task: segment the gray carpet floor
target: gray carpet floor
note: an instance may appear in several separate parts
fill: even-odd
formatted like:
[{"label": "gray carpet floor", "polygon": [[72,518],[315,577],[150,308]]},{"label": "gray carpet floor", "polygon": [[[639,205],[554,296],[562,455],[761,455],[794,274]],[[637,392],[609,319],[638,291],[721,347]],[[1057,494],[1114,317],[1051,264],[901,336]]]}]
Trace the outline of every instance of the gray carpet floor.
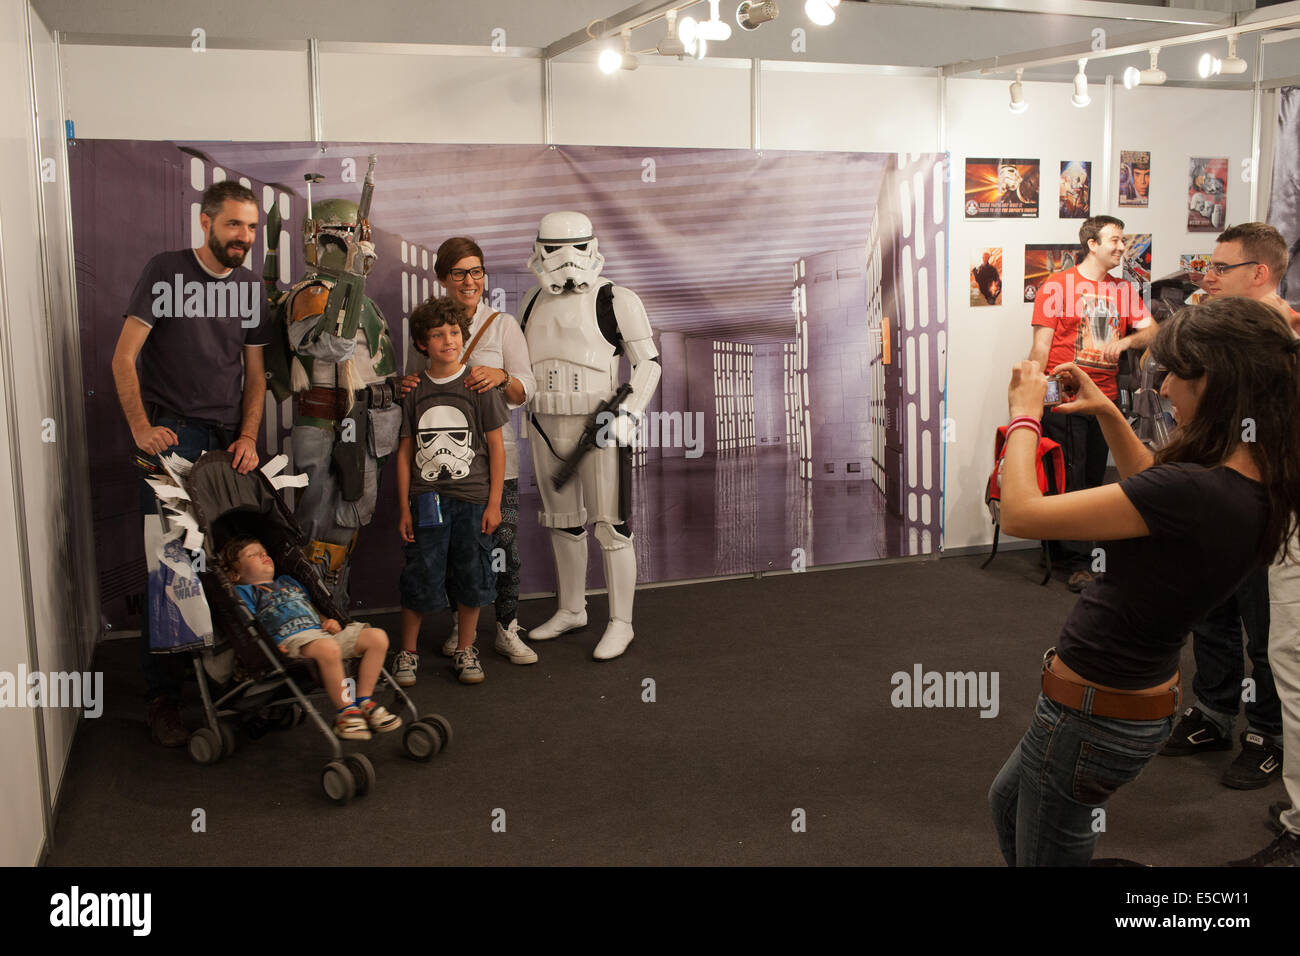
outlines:
[{"label": "gray carpet floor", "polygon": [[[375,791],[341,809],[326,802],[317,781],[329,751],[310,725],[240,743],[239,752],[211,767],[195,766],[184,752],[152,746],[145,728],[136,641],[103,642],[94,665],[104,671],[107,703],[103,717],[82,723],[66,774],[47,862],[53,865],[328,865],[341,863],[427,865],[1001,865],[986,800],[989,785],[1027,726],[1038,689],[1039,662],[1076,598],[1059,578],[1039,588],[1036,551],[1006,552],[985,572],[973,556],[642,590],[636,601],[636,639],[622,659],[600,664],[589,659],[607,609],[603,596],[590,598],[588,629],[537,645],[540,663],[518,667],[491,652],[491,613],[479,624],[486,682],[462,687],[439,652],[446,620],[426,620],[419,683],[410,691],[421,712],[440,712],[453,723],[456,738],[444,752],[425,765],[403,757],[398,733],[346,747],[368,753],[379,774]],[[1157,865],[1212,865],[1259,850],[1273,838],[1264,823],[1267,804],[1284,796],[1279,784],[1252,793],[1227,790],[1217,780],[1234,753],[1158,759],[1111,801],[1097,854]],[[979,708],[895,708],[893,674],[925,670],[997,673],[998,714],[981,718]],[[527,628],[550,616],[550,600],[521,604],[520,621]],[[1182,663],[1188,689],[1193,668],[1189,642]],[[394,615],[373,621],[397,634]],[[196,833],[194,819],[201,808],[207,829]]]}]

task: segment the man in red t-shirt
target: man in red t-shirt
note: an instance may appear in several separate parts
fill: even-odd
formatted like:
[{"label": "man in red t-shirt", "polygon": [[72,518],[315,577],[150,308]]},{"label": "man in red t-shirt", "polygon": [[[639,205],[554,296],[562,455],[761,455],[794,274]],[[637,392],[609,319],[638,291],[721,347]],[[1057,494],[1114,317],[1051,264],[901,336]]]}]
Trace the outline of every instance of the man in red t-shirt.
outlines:
[{"label": "man in red t-shirt", "polygon": [[[1077,267],[1050,276],[1036,293],[1032,318],[1033,342],[1028,358],[1039,363],[1050,376],[1061,363],[1074,362],[1113,401],[1118,399],[1117,370],[1119,357],[1125,349],[1144,349],[1158,329],[1134,283],[1115,279],[1108,274],[1119,265],[1124,248],[1123,221],[1110,216],[1096,216],[1083,221],[1078,235],[1085,256]],[[1101,485],[1103,480],[1109,451],[1095,415],[1058,415],[1045,408],[1042,433],[1062,445],[1066,468],[1066,492]],[[1051,551],[1068,565],[1070,590],[1081,591],[1092,579],[1091,566],[1092,543],[1055,542]]]}]

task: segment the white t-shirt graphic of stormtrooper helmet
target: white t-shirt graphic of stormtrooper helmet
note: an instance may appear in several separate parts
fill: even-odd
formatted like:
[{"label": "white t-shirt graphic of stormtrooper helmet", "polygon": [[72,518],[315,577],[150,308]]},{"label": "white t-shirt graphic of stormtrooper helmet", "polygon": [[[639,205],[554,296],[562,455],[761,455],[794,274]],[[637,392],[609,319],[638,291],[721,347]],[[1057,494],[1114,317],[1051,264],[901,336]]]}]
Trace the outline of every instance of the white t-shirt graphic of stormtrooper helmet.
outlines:
[{"label": "white t-shirt graphic of stormtrooper helmet", "polygon": [[413,466],[411,472],[410,493],[412,497],[436,490],[440,495],[483,504],[488,500],[490,477],[485,434],[501,427],[509,420],[509,412],[500,391],[493,390],[480,394],[466,387],[462,371],[448,380],[436,381],[426,373],[421,375],[419,385],[404,398],[401,436],[413,438]]}]

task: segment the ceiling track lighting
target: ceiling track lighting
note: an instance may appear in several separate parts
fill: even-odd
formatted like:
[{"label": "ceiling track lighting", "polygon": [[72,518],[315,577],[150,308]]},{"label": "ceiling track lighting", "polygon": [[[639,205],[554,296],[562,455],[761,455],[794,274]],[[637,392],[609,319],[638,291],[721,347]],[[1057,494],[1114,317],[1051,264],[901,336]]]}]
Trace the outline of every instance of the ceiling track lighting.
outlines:
[{"label": "ceiling track lighting", "polygon": [[1024,113],[1028,107],[1028,103],[1024,100],[1022,83],[1023,67],[1016,70],[1016,80],[1010,84],[1010,98],[1009,109],[1012,113],[1017,114]]},{"label": "ceiling track lighting", "polygon": [[1228,35],[1228,56],[1221,59],[1208,52],[1202,55],[1198,62],[1197,72],[1201,79],[1205,79],[1222,74],[1228,74],[1233,75],[1245,73],[1248,68],[1247,62],[1236,54],[1237,35]]},{"label": "ceiling track lighting", "polygon": [[697,37],[708,41],[722,42],[729,39],[732,31],[730,25],[720,19],[719,14],[720,0],[709,0],[710,10],[710,19],[700,22],[697,27]]},{"label": "ceiling track lighting", "polygon": [[685,46],[677,34],[677,12],[674,8],[665,12],[665,18],[667,25],[667,33],[657,46],[656,51],[663,56],[684,56],[686,52]]},{"label": "ceiling track lighting", "polygon": [[611,75],[623,70],[636,70],[639,64],[637,58],[630,51],[631,29],[621,30],[622,44],[622,52],[613,47],[607,47],[599,54],[598,65],[602,73]]},{"label": "ceiling track lighting", "polygon": [[1074,79],[1074,89],[1071,101],[1074,106],[1080,108],[1088,106],[1091,100],[1087,90],[1087,77],[1085,71],[1087,58],[1081,58],[1078,62],[1079,70]]},{"label": "ceiling track lighting", "polygon": [[1150,59],[1150,65],[1148,69],[1140,71],[1138,77],[1141,85],[1160,85],[1166,82],[1167,76],[1164,70],[1158,68],[1158,56],[1160,51],[1160,47],[1154,47],[1149,51]]},{"label": "ceiling track lighting", "polygon": [[804,11],[809,20],[820,26],[826,26],[832,23],[836,17],[835,8],[839,6],[841,0],[805,0]]},{"label": "ceiling track lighting", "polygon": [[779,14],[779,8],[775,0],[744,0],[739,5],[736,12],[736,21],[741,28],[748,31],[756,30],[762,23],[769,22],[777,18]]}]

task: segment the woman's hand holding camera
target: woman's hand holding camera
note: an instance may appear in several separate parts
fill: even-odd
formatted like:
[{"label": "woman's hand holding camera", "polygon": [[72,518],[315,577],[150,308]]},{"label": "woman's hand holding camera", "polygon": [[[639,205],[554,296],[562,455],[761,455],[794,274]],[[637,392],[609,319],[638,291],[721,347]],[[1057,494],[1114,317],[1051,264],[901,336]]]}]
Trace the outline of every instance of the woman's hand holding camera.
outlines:
[{"label": "woman's hand holding camera", "polygon": [[1027,416],[1037,420],[1042,414],[1047,388],[1047,377],[1043,374],[1037,361],[1024,361],[1013,369],[1008,391],[1008,405],[1011,418]]},{"label": "woman's hand holding camera", "polygon": [[1056,408],[1058,413],[1101,415],[1116,408],[1110,398],[1103,394],[1091,378],[1073,363],[1064,363],[1056,367],[1055,375],[1061,384],[1062,396],[1068,399]]}]

